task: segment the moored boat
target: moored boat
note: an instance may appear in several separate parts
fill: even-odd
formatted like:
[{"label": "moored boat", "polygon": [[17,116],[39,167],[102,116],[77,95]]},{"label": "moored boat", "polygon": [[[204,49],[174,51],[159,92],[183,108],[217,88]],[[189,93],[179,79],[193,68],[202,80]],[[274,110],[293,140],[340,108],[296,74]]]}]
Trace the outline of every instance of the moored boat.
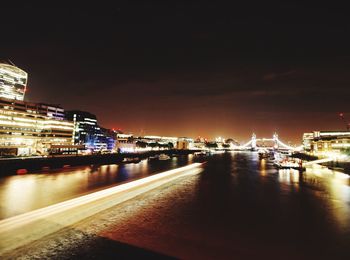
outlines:
[{"label": "moored boat", "polygon": [[171,158],[171,157],[165,154],[160,154],[158,158],[158,160],[163,161],[172,159]]},{"label": "moored boat", "polygon": [[305,167],[303,167],[302,161],[301,159],[293,158],[285,158],[285,159],[278,161],[277,161],[274,163],[278,168],[283,169],[290,169],[305,170]]},{"label": "moored boat", "polygon": [[258,153],[259,159],[264,159],[268,158],[269,154],[267,150],[263,149],[259,149]]},{"label": "moored boat", "polygon": [[142,160],[138,157],[130,158],[128,157],[126,158],[124,158],[122,162],[123,163],[138,163]]}]

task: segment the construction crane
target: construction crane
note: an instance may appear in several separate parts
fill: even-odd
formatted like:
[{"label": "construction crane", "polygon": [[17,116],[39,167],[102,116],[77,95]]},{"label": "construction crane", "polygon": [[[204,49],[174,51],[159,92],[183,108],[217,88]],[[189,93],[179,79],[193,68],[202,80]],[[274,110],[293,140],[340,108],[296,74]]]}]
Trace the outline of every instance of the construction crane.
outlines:
[{"label": "construction crane", "polygon": [[350,122],[348,122],[346,121],[344,113],[339,113],[339,116],[345,125],[346,126],[346,130],[349,131],[350,129]]}]

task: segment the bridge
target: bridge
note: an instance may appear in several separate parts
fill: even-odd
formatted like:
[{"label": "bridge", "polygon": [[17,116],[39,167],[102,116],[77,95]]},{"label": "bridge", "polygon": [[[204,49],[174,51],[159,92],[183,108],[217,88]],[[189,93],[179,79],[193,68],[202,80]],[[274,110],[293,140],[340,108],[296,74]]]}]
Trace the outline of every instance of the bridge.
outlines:
[{"label": "bridge", "polygon": [[[234,147],[237,149],[244,150],[250,149],[251,150],[255,150],[259,148],[259,147],[268,149],[282,150],[295,151],[299,151],[303,149],[303,146],[295,147],[289,146],[291,145],[286,144],[280,140],[277,133],[274,133],[272,138],[257,138],[257,136],[253,132],[251,140],[245,144],[238,146]],[[270,142],[274,145],[270,146],[264,146],[266,145],[260,146],[258,144],[258,142],[263,142],[261,143],[265,144],[265,142]]]}]

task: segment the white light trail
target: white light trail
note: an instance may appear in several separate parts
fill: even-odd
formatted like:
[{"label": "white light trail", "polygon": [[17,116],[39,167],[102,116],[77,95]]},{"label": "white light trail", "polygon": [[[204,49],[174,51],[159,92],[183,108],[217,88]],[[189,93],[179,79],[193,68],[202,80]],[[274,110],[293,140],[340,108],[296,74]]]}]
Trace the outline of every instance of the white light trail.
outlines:
[{"label": "white light trail", "polygon": [[117,205],[135,197],[181,177],[197,174],[201,172],[201,163],[193,163],[193,164],[164,172],[116,186],[56,204],[6,219],[0,221],[0,258],[4,254],[24,245],[60,230],[65,227],[70,226],[96,214],[102,211]]},{"label": "white light trail", "polygon": [[163,179],[200,166],[202,163],[193,163],[193,164],[157,174],[137,180],[114,187],[103,190],[86,195],[73,199],[59,203],[46,207],[16,216],[6,219],[0,221],[0,233],[4,231],[13,227],[17,227],[20,225],[24,225],[39,219],[45,218],[58,213],[98,200],[119,193],[144,185],[149,184],[155,181]]},{"label": "white light trail", "polygon": [[316,160],[307,162],[303,164],[304,166],[323,163],[339,160],[340,160],[346,157],[346,156],[339,155],[339,156],[328,157],[326,158]]}]

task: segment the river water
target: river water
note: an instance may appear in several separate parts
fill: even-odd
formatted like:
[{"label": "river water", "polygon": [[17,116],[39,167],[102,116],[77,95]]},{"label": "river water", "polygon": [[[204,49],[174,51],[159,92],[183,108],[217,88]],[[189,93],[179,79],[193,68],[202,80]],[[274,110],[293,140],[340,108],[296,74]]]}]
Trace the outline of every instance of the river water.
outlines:
[{"label": "river water", "polygon": [[[170,184],[162,190],[156,190],[143,200],[137,199],[129,201],[133,205],[122,210],[118,207],[104,213],[109,217],[97,218],[103,227],[103,221],[112,222],[107,225],[112,225],[104,234],[101,230],[96,232],[112,241],[118,241],[164,254],[181,258],[210,258],[216,256],[220,258],[257,259],[350,259],[350,176],[342,173],[317,166],[307,169],[302,173],[295,170],[278,170],[268,161],[259,159],[257,153],[247,152],[233,152],[210,156],[204,165],[201,173],[176,184]],[[20,213],[133,179],[139,178],[192,162],[193,157],[181,157],[164,163],[143,161],[138,164],[101,166],[93,168],[85,167],[66,169],[22,176],[11,176],[0,180],[1,217],[5,218]],[[89,250],[82,254],[80,246],[77,251],[69,249],[71,242],[67,243],[65,251],[79,255],[100,255],[110,250],[104,239],[100,244],[94,242]],[[118,221],[128,210],[132,213],[122,221]],[[85,224],[89,228],[95,225]]]},{"label": "river water", "polygon": [[180,167],[192,162],[193,155],[174,157],[170,160],[164,161],[151,161],[143,160],[139,163],[120,164],[71,167],[59,169],[44,170],[21,175],[7,176],[0,178],[0,219],[6,218],[47,206],[70,199],[116,185],[171,169]]},{"label": "river water", "polygon": [[196,190],[197,194],[193,207],[202,207],[199,214],[207,221],[216,232],[223,233],[219,236],[226,237],[228,241],[233,240],[233,234],[239,234],[254,243],[262,245],[275,245],[274,249],[288,248],[290,255],[305,256],[306,251],[310,256],[337,257],[350,259],[350,175],[317,166],[307,169],[302,173],[296,170],[276,170],[271,162],[259,159],[256,153],[247,152],[218,155],[210,158],[199,179]]}]

